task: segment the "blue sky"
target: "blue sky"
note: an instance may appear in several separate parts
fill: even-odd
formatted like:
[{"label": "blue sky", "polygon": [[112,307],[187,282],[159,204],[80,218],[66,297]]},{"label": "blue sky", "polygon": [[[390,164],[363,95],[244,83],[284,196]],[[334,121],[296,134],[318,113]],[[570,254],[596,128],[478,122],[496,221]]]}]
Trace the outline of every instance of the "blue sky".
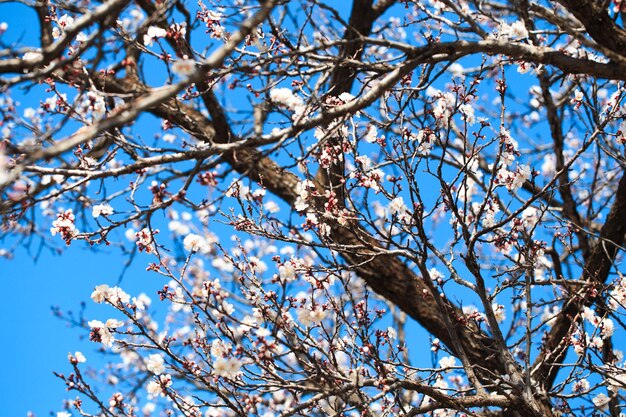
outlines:
[{"label": "blue sky", "polygon": [[[90,351],[95,347],[91,342],[79,340],[79,331],[70,328],[53,316],[51,307],[56,305],[65,309],[78,309],[80,300],[88,298],[94,284],[121,272],[121,261],[118,255],[107,255],[116,261],[102,262],[102,255],[71,247],[63,256],[55,256],[44,250],[36,263],[33,256],[22,249],[15,250],[13,260],[0,259],[0,268],[5,296],[0,306],[0,330],[3,336],[0,345],[0,374],[4,382],[0,395],[3,416],[25,416],[28,411],[32,411],[38,416],[46,416],[50,412],[61,411],[61,400],[66,396],[64,384],[53,375],[53,371],[68,371],[66,355],[71,351],[82,350],[89,359],[97,359]],[[25,44],[34,44],[38,31],[34,31],[27,24],[34,16],[26,7],[15,4],[0,4],[0,21],[7,21],[10,27],[2,40],[7,44],[18,38]],[[39,102],[37,97],[18,97],[22,101]],[[6,241],[1,246],[6,249]]]},{"label": "blue sky", "polygon": [[[0,305],[0,329],[3,335],[0,345],[0,373],[4,381],[0,396],[3,416],[25,416],[27,411],[32,411],[38,416],[46,416],[51,411],[60,411],[63,398],[68,397],[63,383],[53,375],[53,371],[66,372],[71,369],[67,361],[67,352],[82,351],[87,358],[87,364],[95,367],[101,361],[94,351],[99,345],[78,337],[85,336],[85,332],[69,327],[52,314],[51,306],[59,306],[64,310],[79,311],[81,299],[87,301],[87,314],[90,318],[98,314],[98,308],[88,299],[95,285],[102,283],[115,283],[123,267],[123,259],[114,250],[96,253],[77,246],[69,248],[62,256],[54,256],[45,250],[36,263],[24,250],[18,250],[13,261],[0,260],[5,298]],[[142,280],[152,278],[137,265],[133,265],[125,276],[122,285],[136,294]]]}]

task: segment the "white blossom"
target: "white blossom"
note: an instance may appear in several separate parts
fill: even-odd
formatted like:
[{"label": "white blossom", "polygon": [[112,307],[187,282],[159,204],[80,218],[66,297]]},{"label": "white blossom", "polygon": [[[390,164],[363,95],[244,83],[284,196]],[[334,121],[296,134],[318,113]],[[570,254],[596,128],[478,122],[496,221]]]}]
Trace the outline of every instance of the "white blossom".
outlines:
[{"label": "white blossom", "polygon": [[113,304],[121,303],[124,304],[129,303],[130,299],[130,295],[120,288],[116,286],[108,289],[107,292],[107,300]]},{"label": "white blossom", "polygon": [[294,263],[291,261],[287,261],[278,267],[279,273],[280,278],[282,282],[290,282],[296,279],[296,271]]},{"label": "white blossom", "polygon": [[190,252],[199,252],[204,254],[209,253],[211,248],[205,238],[201,236],[194,234],[190,234],[185,237],[183,243],[184,249]]},{"label": "white blossom", "polygon": [[582,101],[584,97],[584,93],[581,91],[582,90],[576,89],[574,93],[574,97],[573,100],[575,102],[580,102]]},{"label": "white blossom", "polygon": [[0,186],[1,186],[9,181],[9,158],[3,153],[1,149],[0,150]]},{"label": "white blossom", "polygon": [[494,303],[491,305],[497,322],[500,323],[504,321],[506,317],[505,310],[505,306],[500,304]]},{"label": "white blossom", "polygon": [[590,387],[590,383],[586,379],[582,378],[582,379],[575,381],[572,388],[572,392],[577,393],[583,393],[588,391]]},{"label": "white blossom", "polygon": [[92,329],[92,333],[96,339],[92,338],[94,340],[99,340],[104,347],[111,347],[115,340],[112,334],[106,324],[97,320],[93,320],[88,322],[89,327]]},{"label": "white blossom", "polygon": [[145,46],[151,46],[154,40],[158,38],[162,38],[166,36],[168,32],[164,29],[154,26],[150,26],[148,29],[146,34],[144,35],[143,40]]},{"label": "white blossom", "polygon": [[146,366],[147,370],[157,375],[162,374],[165,370],[164,361],[163,357],[159,354],[151,354],[146,361]]},{"label": "white blossom", "polygon": [[390,201],[388,208],[390,215],[395,216],[401,221],[405,222],[409,222],[410,216],[408,210],[401,196],[399,196]]},{"label": "white blossom", "polygon": [[235,379],[241,372],[241,361],[235,358],[228,358],[220,357],[213,362],[213,366],[215,374],[225,378],[231,379]]},{"label": "white blossom", "polygon": [[307,327],[320,323],[325,317],[326,313],[321,306],[317,306],[313,308],[303,308],[299,310],[297,315],[299,320],[301,324]]},{"label": "white blossom", "polygon": [[463,119],[470,125],[474,124],[476,119],[475,120],[474,110],[474,106],[468,103],[459,106],[459,109],[463,116]]},{"label": "white blossom", "polygon": [[167,388],[172,385],[172,381],[171,376],[166,374],[167,375],[160,375],[156,377],[157,379],[152,380],[146,387],[149,398],[155,398],[159,396],[165,397],[164,387]]},{"label": "white blossom", "polygon": [[51,235],[54,236],[57,234],[60,234],[64,240],[68,241],[75,237],[79,232],[74,223],[75,219],[72,209],[69,209],[57,214],[57,219],[52,222],[52,226],[50,229]]},{"label": "white blossom", "polygon": [[287,88],[275,88],[270,91],[270,97],[271,101],[275,103],[286,107],[293,112],[297,114],[301,114],[305,108],[304,102],[301,97],[294,93],[291,89]]},{"label": "white blossom", "polygon": [[98,285],[92,293],[91,295],[91,299],[96,303],[101,303],[105,301],[106,299],[109,288],[109,286],[105,284],[101,284],[103,285]]},{"label": "white blossom", "polygon": [[337,97],[345,103],[347,103],[355,99],[354,95],[353,95],[349,93],[345,92],[343,93],[342,93]]},{"label": "white blossom", "polygon": [[445,369],[452,368],[456,366],[456,358],[452,356],[446,356],[448,357],[444,357],[439,360],[439,367]]},{"label": "white blossom", "polygon": [[108,216],[112,214],[113,214],[113,209],[110,205],[106,203],[101,203],[103,204],[99,204],[92,207],[92,215],[95,219],[96,218],[102,215],[103,216]]},{"label": "white blossom", "polygon": [[231,345],[222,341],[218,339],[215,339],[212,343],[211,345],[210,352],[212,356],[216,358],[223,357],[228,354],[231,348]]},{"label": "white blossom", "polygon": [[375,125],[370,125],[367,130],[367,132],[365,138],[367,142],[372,143],[376,142],[378,134],[378,131]]},{"label": "white blossom", "polygon": [[499,37],[503,39],[508,39],[515,40],[528,38],[529,34],[527,30],[523,21],[518,20],[510,25],[506,23],[501,23],[498,34]]},{"label": "white blossom", "polygon": [[86,359],[84,355],[80,351],[76,351],[74,354],[70,353],[68,353],[68,360],[72,363],[82,363],[86,362]]}]

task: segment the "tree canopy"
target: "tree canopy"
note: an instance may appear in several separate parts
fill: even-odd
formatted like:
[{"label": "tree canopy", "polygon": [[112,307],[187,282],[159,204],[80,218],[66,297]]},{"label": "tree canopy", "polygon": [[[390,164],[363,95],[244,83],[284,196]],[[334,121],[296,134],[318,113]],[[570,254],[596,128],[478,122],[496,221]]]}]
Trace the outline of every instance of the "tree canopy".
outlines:
[{"label": "tree canopy", "polygon": [[[320,416],[524,416],[625,415],[626,365],[622,352],[625,333],[626,282],[622,267],[626,228],[626,35],[620,15],[626,7],[621,1],[363,0],[345,1],[303,0],[172,0],[46,1],[23,2],[33,14],[0,24],[0,203],[2,255],[8,257],[21,245],[61,252],[65,246],[110,247],[159,276],[163,287],[157,294],[129,294],[113,278],[84,296],[110,307],[111,318],[66,316],[73,325],[83,328],[111,361],[102,374],[90,373],[82,353],[69,355],[70,368],[58,372],[69,389],[66,416]],[[38,43],[5,40],[8,32],[38,28]]]}]

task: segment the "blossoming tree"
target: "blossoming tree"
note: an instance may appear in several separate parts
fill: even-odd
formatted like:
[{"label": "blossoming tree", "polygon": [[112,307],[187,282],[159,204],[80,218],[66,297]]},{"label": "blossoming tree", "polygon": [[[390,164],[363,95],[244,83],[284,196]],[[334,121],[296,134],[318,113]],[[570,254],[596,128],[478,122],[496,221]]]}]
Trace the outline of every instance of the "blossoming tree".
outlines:
[{"label": "blossoming tree", "polygon": [[[626,369],[622,351],[626,282],[621,270],[626,229],[625,123],[626,36],[619,13],[626,5],[591,0],[517,1],[466,0],[240,1],[109,0],[102,2],[29,2],[39,34],[35,44],[2,42],[0,61],[0,209],[5,257],[19,244],[49,247],[112,245],[161,279],[162,289],[154,294],[129,294],[111,281],[95,288],[90,299],[110,307],[111,316],[76,320],[112,361],[101,379],[86,372],[85,354],[75,352],[59,375],[69,389],[66,415],[295,416],[299,415],[498,416],[623,415]],[[20,22],[0,25],[3,38]]]}]

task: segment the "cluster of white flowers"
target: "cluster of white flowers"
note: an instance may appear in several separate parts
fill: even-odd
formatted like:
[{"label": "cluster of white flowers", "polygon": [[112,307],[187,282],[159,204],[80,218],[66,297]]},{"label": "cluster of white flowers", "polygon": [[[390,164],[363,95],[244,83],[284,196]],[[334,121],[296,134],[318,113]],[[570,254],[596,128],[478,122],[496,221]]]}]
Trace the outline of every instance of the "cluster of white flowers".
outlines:
[{"label": "cluster of white flowers", "polygon": [[503,128],[500,135],[502,150],[500,158],[502,164],[509,166],[514,162],[516,158],[519,154],[518,144],[516,140],[512,138],[509,131]]},{"label": "cluster of white flowers", "polygon": [[147,31],[147,32],[143,37],[143,41],[145,46],[151,46],[155,39],[162,38],[167,36],[167,30],[154,26],[150,26]]},{"label": "cluster of white flowers", "polygon": [[378,130],[376,126],[374,125],[369,125],[365,136],[366,141],[370,143],[374,143],[377,141],[378,137]]},{"label": "cluster of white flowers", "polygon": [[106,112],[106,103],[104,97],[100,94],[96,92],[90,91],[84,96],[82,101],[78,107],[77,106],[77,111],[86,117],[87,117],[90,112],[92,121],[96,121],[101,119],[105,116]]},{"label": "cluster of white flowers", "polygon": [[520,74],[525,74],[529,72],[533,67],[534,66],[530,63],[523,61],[518,61],[518,63],[517,72]]},{"label": "cluster of white flowers", "polygon": [[594,310],[588,307],[584,307],[582,314],[582,317],[597,329],[599,329],[602,337],[605,338],[612,336],[614,332],[614,323],[611,319],[607,318],[601,318],[596,315]]},{"label": "cluster of white flowers", "polygon": [[378,168],[372,169],[372,162],[368,156],[361,155],[355,158],[356,162],[360,166],[360,170],[354,169],[349,175],[349,177],[357,179],[360,187],[370,188],[377,193],[380,191],[380,185],[384,180],[385,176],[384,171]]},{"label": "cluster of white flowers", "polygon": [[343,123],[339,121],[332,121],[329,125],[325,126],[317,126],[314,132],[314,137],[319,140],[330,138],[344,138],[348,137],[350,132],[348,127]]},{"label": "cluster of white flowers", "polygon": [[9,159],[4,153],[1,148],[0,151],[0,186],[1,186],[9,181]]},{"label": "cluster of white flowers", "polygon": [[466,319],[471,320],[477,321],[478,322],[482,322],[486,320],[486,317],[484,313],[480,312],[476,306],[472,304],[468,304],[470,305],[465,305],[461,308],[464,314]]},{"label": "cluster of white flowers", "polygon": [[99,204],[92,207],[92,215],[95,219],[96,218],[102,215],[103,216],[108,216],[112,214],[113,214],[114,210],[113,209],[110,205],[106,203],[101,203],[103,204]]},{"label": "cluster of white flowers", "polygon": [[444,278],[444,274],[440,272],[437,268],[433,267],[428,272],[430,276],[431,279],[436,282]]},{"label": "cluster of white flowers", "polygon": [[432,93],[436,99],[433,105],[433,114],[436,120],[437,125],[446,128],[449,126],[450,119],[454,111],[456,103],[456,98],[454,94],[447,92],[438,92]]},{"label": "cluster of white flowers", "polygon": [[213,365],[214,373],[219,376],[229,379],[235,379],[241,372],[241,368],[242,364],[241,361],[234,357],[227,357],[231,349],[231,345],[229,343],[225,343],[218,339],[217,339],[212,342],[210,351],[212,356],[214,357]]},{"label": "cluster of white flowers", "polygon": [[70,353],[68,353],[68,359],[72,364],[82,363],[86,362],[86,359],[82,352],[78,351],[77,350],[74,354]]},{"label": "cluster of white flowers", "polygon": [[[457,194],[459,201],[466,202],[471,201],[479,189],[477,181],[481,181],[483,174],[480,167],[478,158],[473,156],[468,157],[459,155],[455,157],[460,166],[465,166],[467,174],[458,188]],[[463,148],[463,144],[460,144],[459,148]]]},{"label": "cluster of white flowers", "polygon": [[343,93],[341,93],[337,98],[343,102],[342,104],[346,104],[354,100],[355,98],[355,96],[349,93],[345,92]]},{"label": "cluster of white flowers", "polygon": [[278,267],[279,275],[281,282],[285,283],[294,281],[296,277],[296,263],[293,259],[285,262]]},{"label": "cluster of white flowers", "polygon": [[527,207],[522,213],[522,222],[524,227],[528,230],[534,229],[541,219],[542,215],[540,211],[533,207]]},{"label": "cluster of white flowers", "polygon": [[[432,387],[439,391],[446,394],[449,390],[449,384],[441,374],[437,374],[432,385]],[[432,413],[433,417],[451,417],[457,414],[453,410],[442,408],[438,408]],[[429,396],[425,395],[423,400],[425,404],[434,404],[438,401]]]},{"label": "cluster of white flowers", "polygon": [[159,354],[152,354],[145,360],[145,364],[148,371],[154,373],[152,374],[158,375],[162,374],[165,370],[165,366],[163,357]]},{"label": "cluster of white flowers", "polygon": [[332,165],[341,163],[344,159],[343,154],[343,149],[341,145],[331,146],[327,145],[322,147],[322,151],[318,159],[320,166],[324,168],[328,168]]},{"label": "cluster of white flowers", "polygon": [[50,229],[51,236],[55,236],[58,232],[68,245],[70,240],[74,238],[79,232],[74,223],[75,219],[72,209],[69,209],[57,214],[57,219],[52,222],[52,226]]},{"label": "cluster of white flowers", "polygon": [[372,168],[373,164],[371,160],[368,156],[364,155],[360,155],[355,158],[355,160],[360,167],[363,172],[366,172]]},{"label": "cluster of white flowers", "polygon": [[273,214],[277,213],[280,211],[280,207],[275,201],[271,200],[267,201],[263,204],[263,209],[267,212]]},{"label": "cluster of white flowers", "polygon": [[410,139],[418,142],[418,146],[417,150],[424,155],[428,155],[431,151],[436,142],[437,137],[433,131],[429,130],[420,130],[417,135],[413,134],[409,136]]},{"label": "cluster of white flowers", "polygon": [[114,287],[110,287],[106,284],[102,284],[95,287],[95,288],[91,295],[91,299],[96,303],[101,303],[105,301],[109,301],[113,305],[120,303],[124,304],[129,303],[131,297],[127,293],[120,288],[116,286]]},{"label": "cluster of white flowers", "polygon": [[522,187],[524,183],[532,177],[532,173],[531,168],[527,165],[522,164],[518,164],[515,171],[510,171],[506,168],[502,167],[498,170],[496,178],[496,182],[501,185],[505,185],[509,191],[514,191]]},{"label": "cluster of white flowers", "polygon": [[514,22],[510,25],[504,22],[502,22],[496,35],[497,39],[508,40],[516,40],[525,39],[529,37],[529,33],[525,26],[524,22],[520,20]]},{"label": "cluster of white flowers", "polygon": [[402,197],[398,196],[389,202],[388,209],[390,215],[396,217],[399,221],[407,223],[410,221],[411,215],[406,206]]},{"label": "cluster of white flowers", "polygon": [[137,297],[133,297],[132,300],[133,305],[135,306],[138,311],[138,312],[143,311],[148,307],[150,306],[152,302],[151,298],[144,293],[140,293]]},{"label": "cluster of white flowers", "polygon": [[590,383],[584,378],[581,379],[576,381],[575,381],[572,388],[573,393],[584,393],[588,391],[590,387]]},{"label": "cluster of white flowers", "polygon": [[615,310],[620,307],[626,307],[626,278],[621,278],[616,284],[609,294],[608,304],[611,309]]},{"label": "cluster of white flowers", "polygon": [[328,236],[330,234],[331,228],[328,224],[320,220],[316,214],[312,212],[307,212],[305,222],[302,226],[305,231],[310,229],[317,228],[320,235],[324,236]]},{"label": "cluster of white flowers", "polygon": [[596,408],[603,409],[607,408],[609,403],[611,399],[607,395],[603,393],[599,393],[599,394],[595,396],[592,400],[592,401]]},{"label": "cluster of white flowers", "polygon": [[463,79],[465,78],[465,68],[460,63],[456,62],[453,62],[448,68],[448,72],[450,72],[453,77]]},{"label": "cluster of white flowers", "polygon": [[440,368],[442,368],[447,371],[449,371],[449,368],[452,368],[456,366],[456,358],[452,356],[448,356],[440,359],[438,363]]},{"label": "cluster of white flowers", "polygon": [[226,33],[220,22],[223,17],[223,13],[218,11],[208,10],[201,2],[200,4],[201,10],[197,14],[199,20],[205,22],[207,30],[207,34],[208,32],[212,38],[223,38],[226,34]]},{"label": "cluster of white flowers", "polygon": [[111,331],[113,329],[123,326],[124,323],[116,319],[109,319],[104,323],[98,320],[92,320],[87,323],[91,329],[90,340],[102,343],[103,346],[108,348],[112,346],[115,339]]},{"label": "cluster of white flowers", "polygon": [[303,99],[296,94],[289,88],[273,88],[269,93],[271,101],[276,104],[287,108],[294,113],[292,117],[294,120],[304,113],[306,109]]},{"label": "cluster of white flowers", "polygon": [[299,212],[305,211],[309,206],[308,201],[312,194],[315,189],[315,184],[310,180],[303,180],[296,185],[296,191],[298,196],[294,205],[294,208]]},{"label": "cluster of white flowers", "polygon": [[176,235],[180,236],[184,235],[188,235],[191,231],[189,223],[192,219],[192,215],[188,212],[184,212],[179,215],[179,212],[175,210],[169,210],[168,215],[171,219],[168,223],[168,229]]},{"label": "cluster of white flowers", "polygon": [[66,30],[73,25],[74,21],[73,17],[65,14],[56,20],[57,26],[54,27],[52,31],[52,35],[54,39],[58,39],[61,35]]},{"label": "cluster of white flowers", "polygon": [[190,252],[198,252],[204,254],[210,253],[211,247],[208,241],[203,237],[196,234],[190,234],[185,237],[183,243],[184,249]]},{"label": "cluster of white flowers", "polygon": [[38,112],[37,110],[31,107],[27,107],[29,108],[24,109],[23,116],[24,114],[24,118],[29,120],[34,123],[38,122],[39,121]]},{"label": "cluster of white flowers", "polygon": [[503,322],[506,318],[505,310],[505,306],[494,302],[492,305],[492,308],[497,322],[499,323]]},{"label": "cluster of white flowers", "polygon": [[59,94],[59,97],[55,96],[49,97],[42,102],[41,106],[44,110],[51,111],[51,112],[56,110],[57,108],[57,104],[60,103],[67,103],[67,95],[65,94]]},{"label": "cluster of white flowers", "polygon": [[307,327],[315,325],[321,322],[326,317],[326,313],[322,306],[318,305],[314,307],[304,307],[298,311],[297,317],[301,324]]},{"label": "cluster of white flowers", "polygon": [[[496,223],[496,215],[500,210],[497,204],[486,204],[483,211],[483,215],[481,224],[485,228],[493,227]],[[474,202],[472,205],[472,211],[477,217],[480,211],[481,203]]]},{"label": "cluster of white flowers", "polygon": [[586,347],[591,349],[595,349],[599,350],[603,348],[604,343],[601,337],[591,337],[587,334],[581,335],[580,331],[575,331],[572,335],[569,340],[569,342],[573,347],[576,354],[580,356],[584,354]]},{"label": "cluster of white flowers", "polygon": [[[626,363],[617,364],[617,363],[607,368],[608,378],[607,377],[608,386],[609,391],[617,392],[621,390],[626,390]],[[619,362],[623,356],[623,352],[615,350],[615,356]],[[619,417],[625,417],[624,415]]]},{"label": "cluster of white flowers", "polygon": [[151,232],[149,228],[145,228],[140,231],[135,233],[135,242],[137,246],[140,251],[144,251],[147,253],[153,253],[156,249],[154,242],[154,235],[158,234],[160,229],[155,229]]},{"label": "cluster of white flowers", "polygon": [[459,106],[459,109],[463,117],[463,119],[468,125],[472,125],[476,122],[474,107],[470,103],[466,103]]},{"label": "cluster of white flowers", "polygon": [[216,375],[229,379],[235,379],[241,372],[241,361],[234,357],[230,358],[218,357],[213,362],[213,368]]},{"label": "cluster of white flowers", "polygon": [[152,380],[147,386],[146,388],[149,398],[155,398],[159,396],[165,397],[166,394],[165,389],[172,385],[172,381],[171,376],[166,374],[167,375],[159,375],[156,380]]}]

